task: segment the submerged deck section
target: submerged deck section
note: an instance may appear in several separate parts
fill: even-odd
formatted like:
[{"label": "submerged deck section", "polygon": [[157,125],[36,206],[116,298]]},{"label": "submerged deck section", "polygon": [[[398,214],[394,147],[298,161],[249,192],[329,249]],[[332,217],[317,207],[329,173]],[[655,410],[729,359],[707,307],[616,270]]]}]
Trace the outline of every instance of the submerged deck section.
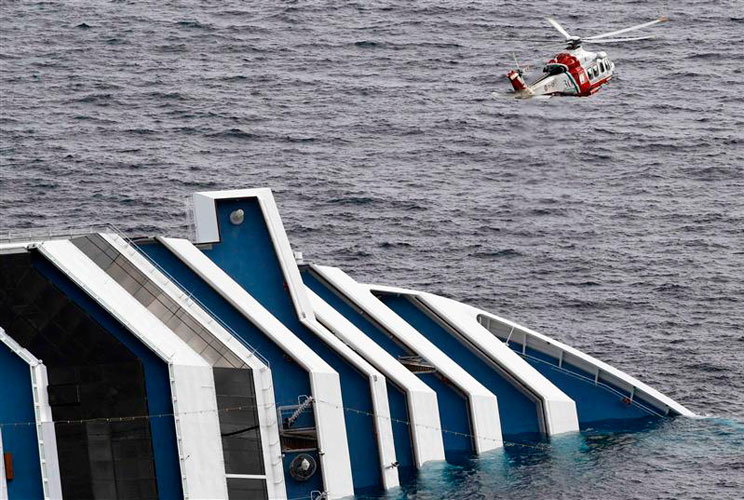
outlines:
[{"label": "submerged deck section", "polygon": [[689,417],[694,415],[690,410],[633,377],[584,353],[544,335],[492,314],[466,305],[470,318],[474,318],[485,328],[521,356],[575,401],[581,428],[602,425],[611,429],[614,421],[622,421],[680,415]]},{"label": "submerged deck section", "polygon": [[[501,447],[503,442],[496,396],[453,360],[370,293],[368,289],[356,282],[339,269],[322,266],[312,266],[312,272],[385,330],[378,330],[375,340],[386,344],[386,349],[408,364],[411,369],[421,371],[426,382],[430,385],[437,385],[441,417],[444,430],[445,452],[464,453],[480,453]],[[453,387],[460,393],[452,392]],[[458,408],[464,410],[458,414]]]},{"label": "submerged deck section", "polygon": [[461,303],[427,293],[391,287],[371,285],[370,290],[431,340],[441,347],[448,346],[445,350],[460,364],[497,395],[499,400],[503,434],[515,440],[536,432],[550,436],[580,430],[574,401],[480,325]]},{"label": "submerged deck section", "polygon": [[412,475],[415,468],[420,468],[428,462],[445,460],[444,447],[436,393],[422,381],[318,295],[308,288],[307,291],[317,319],[339,338],[357,352],[361,353],[371,363],[387,376],[389,385],[389,394],[395,448],[400,470],[405,471],[404,475]]}]

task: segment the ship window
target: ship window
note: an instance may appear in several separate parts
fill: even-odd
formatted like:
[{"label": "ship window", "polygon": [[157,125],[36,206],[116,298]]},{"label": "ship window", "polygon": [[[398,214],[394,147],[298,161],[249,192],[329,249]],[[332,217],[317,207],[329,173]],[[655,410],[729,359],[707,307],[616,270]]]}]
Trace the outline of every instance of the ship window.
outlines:
[{"label": "ship window", "polygon": [[[211,364],[224,363],[232,367],[214,367],[213,371],[218,407],[226,474],[264,475],[263,458],[252,373],[240,359],[216,345],[211,333],[199,321],[156,285],[141,271],[100,235],[90,235],[71,240],[81,251],[95,262],[112,278],[162,322]],[[61,393],[60,400],[66,395]]]},{"label": "ship window", "polygon": [[[158,497],[150,422],[138,416],[148,415],[148,395],[143,362],[100,323],[91,316],[96,311],[85,300],[75,301],[58,287],[60,280],[70,279],[62,275],[55,278],[42,275],[35,265],[36,256],[25,254],[0,255],[0,323],[7,328],[7,334],[43,361],[47,368],[48,383],[47,387],[56,436],[63,498],[105,498],[152,499]],[[16,466],[16,472],[25,472]]]},{"label": "ship window", "polygon": [[605,71],[605,66],[603,61],[600,61],[599,66],[600,64],[600,72],[604,73]]},{"label": "ship window", "polygon": [[225,463],[226,474],[241,474],[264,475],[264,467],[256,400],[251,369],[213,368],[218,407],[220,411],[219,417]]},{"label": "ship window", "polygon": [[238,478],[227,478],[228,498],[233,499],[245,498],[252,499],[264,499],[268,498],[268,494],[265,480]]}]

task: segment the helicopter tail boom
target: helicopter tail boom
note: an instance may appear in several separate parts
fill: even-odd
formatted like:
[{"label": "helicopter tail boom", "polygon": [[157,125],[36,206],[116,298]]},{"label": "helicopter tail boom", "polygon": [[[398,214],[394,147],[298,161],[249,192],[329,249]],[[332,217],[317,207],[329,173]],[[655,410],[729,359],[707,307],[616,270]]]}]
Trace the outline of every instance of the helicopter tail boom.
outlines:
[{"label": "helicopter tail boom", "polygon": [[507,73],[507,77],[510,81],[516,93],[525,90],[527,86],[522,76],[522,71],[518,70],[513,70]]}]

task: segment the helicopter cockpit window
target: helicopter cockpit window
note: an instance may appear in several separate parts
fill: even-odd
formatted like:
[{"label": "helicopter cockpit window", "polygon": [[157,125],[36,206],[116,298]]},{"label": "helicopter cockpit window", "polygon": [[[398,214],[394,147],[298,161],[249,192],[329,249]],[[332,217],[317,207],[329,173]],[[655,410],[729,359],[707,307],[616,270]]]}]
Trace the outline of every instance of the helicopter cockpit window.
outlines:
[{"label": "helicopter cockpit window", "polygon": [[565,72],[566,71],[566,67],[561,65],[550,65],[552,66],[547,66],[544,71],[549,73],[551,76],[560,74]]}]

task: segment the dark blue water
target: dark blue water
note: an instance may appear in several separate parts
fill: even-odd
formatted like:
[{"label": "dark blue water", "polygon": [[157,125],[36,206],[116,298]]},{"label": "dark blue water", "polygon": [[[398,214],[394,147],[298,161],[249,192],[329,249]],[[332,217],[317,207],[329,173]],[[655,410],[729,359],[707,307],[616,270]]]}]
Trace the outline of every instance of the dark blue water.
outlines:
[{"label": "dark blue water", "polygon": [[[361,280],[420,288],[469,302],[551,335],[631,373],[709,419],[671,421],[642,432],[584,435],[539,448],[515,448],[457,467],[432,468],[404,493],[414,499],[465,498],[741,498],[744,487],[744,9],[741,1],[620,2],[472,2],[218,2],[96,3],[0,1],[0,228],[14,232],[111,222],[130,232],[186,234],[185,196],[196,190],[264,186],[273,187],[293,243],[311,261],[339,265]],[[653,19],[664,12],[672,21],[652,30],[660,39],[603,47],[617,64],[617,79],[593,98],[526,102],[491,98],[491,91],[506,91],[512,53],[538,67],[561,47],[529,40],[558,40],[542,17],[553,14],[571,31],[587,35]]]}]

